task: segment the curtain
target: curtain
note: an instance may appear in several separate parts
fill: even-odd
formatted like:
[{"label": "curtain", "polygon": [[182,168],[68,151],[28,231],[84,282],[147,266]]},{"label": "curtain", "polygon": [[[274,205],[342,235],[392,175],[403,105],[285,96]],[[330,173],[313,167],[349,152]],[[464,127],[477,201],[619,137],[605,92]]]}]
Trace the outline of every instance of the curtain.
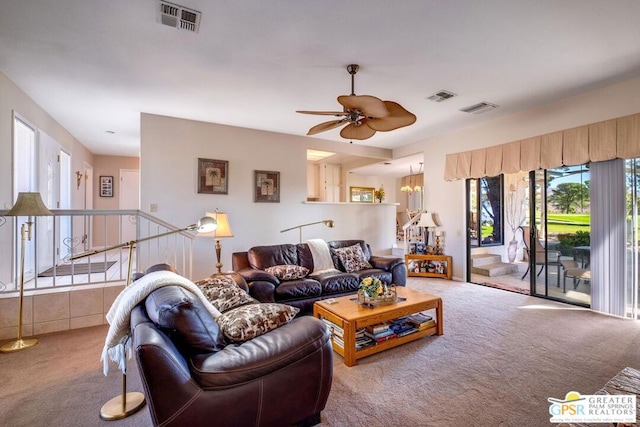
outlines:
[{"label": "curtain", "polygon": [[[475,150],[447,155],[444,177],[447,181],[461,179],[497,176],[503,173],[529,172],[534,170],[558,168],[564,165],[570,166],[615,159],[628,159],[640,156],[640,113],[632,115],[590,124],[508,143]],[[481,161],[484,156],[485,161],[484,172]]]},{"label": "curtain", "polygon": [[540,165],[541,169],[551,169],[563,166],[562,159],[563,132],[555,132],[541,136],[540,159]]},{"label": "curtain", "polygon": [[625,161],[621,159],[616,159],[602,162],[593,162],[590,167],[591,174],[590,191],[591,226],[591,254],[590,258],[591,280],[591,309],[619,316],[625,316],[625,262],[626,240],[625,234],[626,202]]}]

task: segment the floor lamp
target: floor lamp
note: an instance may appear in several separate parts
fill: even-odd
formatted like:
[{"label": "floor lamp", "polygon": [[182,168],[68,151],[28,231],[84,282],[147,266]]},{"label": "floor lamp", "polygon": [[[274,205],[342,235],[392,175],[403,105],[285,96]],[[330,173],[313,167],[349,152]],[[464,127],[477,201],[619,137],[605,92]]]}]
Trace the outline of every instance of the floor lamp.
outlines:
[{"label": "floor lamp", "polygon": [[[37,345],[38,340],[34,338],[30,339],[22,339],[23,314],[24,294],[24,275],[25,251],[26,241],[31,240],[32,226],[36,223],[29,218],[26,222],[21,225],[21,246],[20,271],[19,307],[17,340],[4,345],[0,348],[0,352],[5,353],[20,351]],[[44,205],[39,192],[20,192],[15,204],[5,216],[25,216],[29,217],[34,216],[49,216],[54,214]]]},{"label": "floor lamp", "polygon": [[333,228],[335,224],[334,220],[322,220],[324,221],[319,221],[300,225],[282,230],[281,229],[281,233],[296,229],[299,229],[299,235],[300,243],[302,243],[302,228],[305,227],[313,225],[318,224],[324,223],[327,227],[332,228]]},{"label": "floor lamp", "polygon": [[[119,248],[128,248],[129,253],[127,277],[125,286],[129,286],[131,282],[133,263],[133,254],[136,244],[170,235],[186,231],[190,231],[197,230],[199,234],[214,231],[217,225],[215,219],[208,217],[203,217],[195,224],[190,225],[182,229],[172,230],[156,235],[121,243],[105,248],[97,250],[92,250],[70,257],[70,260],[75,260]],[[139,392],[126,392],[126,369],[122,375],[122,393],[106,402],[102,407],[100,411],[100,418],[107,421],[123,419],[133,414],[143,407],[145,403],[145,395]]]},{"label": "floor lamp", "polygon": [[234,237],[233,233],[230,226],[227,214],[216,210],[215,212],[207,212],[206,215],[208,217],[214,218],[217,224],[217,228],[213,232],[212,236],[216,239],[215,248],[217,262],[216,266],[217,270],[217,274],[222,274],[221,269],[223,265],[220,260],[221,260],[221,245],[220,238]]}]

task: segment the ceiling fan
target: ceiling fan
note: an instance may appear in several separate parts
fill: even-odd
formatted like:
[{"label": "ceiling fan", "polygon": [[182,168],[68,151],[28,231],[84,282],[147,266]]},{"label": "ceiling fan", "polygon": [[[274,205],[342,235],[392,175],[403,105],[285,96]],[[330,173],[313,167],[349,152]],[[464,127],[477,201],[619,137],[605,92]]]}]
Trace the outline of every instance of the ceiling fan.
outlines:
[{"label": "ceiling fan", "polygon": [[356,64],[351,64],[347,66],[347,70],[351,76],[351,94],[339,96],[337,100],[343,107],[343,111],[297,111],[297,113],[320,115],[331,115],[342,118],[321,123],[312,127],[306,135],[313,135],[347,124],[340,132],[341,137],[348,139],[364,140],[370,138],[378,131],[390,131],[413,124],[416,120],[416,116],[394,101],[383,101],[376,97],[367,95],[354,95],[354,77],[360,67]]}]

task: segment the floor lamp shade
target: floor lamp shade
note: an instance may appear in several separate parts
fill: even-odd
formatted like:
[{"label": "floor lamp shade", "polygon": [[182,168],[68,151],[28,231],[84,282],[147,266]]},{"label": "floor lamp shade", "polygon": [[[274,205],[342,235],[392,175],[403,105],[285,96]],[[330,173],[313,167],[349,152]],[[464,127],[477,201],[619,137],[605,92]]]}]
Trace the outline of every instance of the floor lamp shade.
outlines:
[{"label": "floor lamp shade", "polygon": [[[18,325],[17,339],[0,347],[0,352],[6,353],[20,351],[37,345],[38,340],[34,338],[26,340],[22,338],[23,314],[24,296],[24,281],[25,247],[27,239],[31,241],[31,230],[34,223],[29,220],[21,225],[21,231],[20,281],[19,296]],[[40,193],[34,192],[20,192],[15,204],[6,215],[9,216],[49,216],[53,214],[43,203]]]},{"label": "floor lamp shade", "polygon": [[54,214],[44,205],[40,193],[36,192],[20,192],[14,205],[6,215],[7,216],[49,216]]},{"label": "floor lamp shade", "polygon": [[217,264],[216,262],[217,273],[221,275],[221,269],[223,265],[220,260],[221,258],[221,247],[220,238],[234,237],[234,235],[230,225],[228,217],[226,213],[215,211],[217,212],[207,212],[205,216],[211,217],[215,219],[217,223],[217,228],[211,233],[202,233],[205,235],[213,236],[216,241],[215,248],[216,252]]}]

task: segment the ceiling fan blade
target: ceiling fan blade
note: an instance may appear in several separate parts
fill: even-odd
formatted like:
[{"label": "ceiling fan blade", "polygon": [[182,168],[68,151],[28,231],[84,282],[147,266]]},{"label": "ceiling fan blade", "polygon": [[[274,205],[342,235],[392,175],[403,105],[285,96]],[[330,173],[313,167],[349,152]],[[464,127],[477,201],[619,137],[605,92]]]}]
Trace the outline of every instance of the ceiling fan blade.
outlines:
[{"label": "ceiling fan blade", "polygon": [[295,112],[304,114],[321,115],[326,115],[341,116],[348,115],[348,112],[340,111],[334,111],[336,112],[330,111],[305,111],[301,110]]},{"label": "ceiling fan blade", "polygon": [[416,116],[405,109],[398,103],[390,101],[383,101],[390,113],[389,116],[381,118],[373,118],[367,121],[367,125],[371,128],[377,131],[390,131],[413,124],[416,120]]},{"label": "ceiling fan blade", "polygon": [[364,116],[379,118],[389,116],[389,112],[387,107],[383,101],[376,97],[367,95],[342,95],[337,98],[339,103],[349,110],[359,110]]},{"label": "ceiling fan blade", "polygon": [[347,122],[346,118],[339,120],[335,120],[324,122],[312,127],[308,132],[307,135],[314,135],[340,126]]},{"label": "ceiling fan blade", "polygon": [[362,120],[361,124],[358,126],[352,123],[346,126],[341,130],[340,134],[342,138],[349,139],[363,140],[371,137],[377,132],[369,127],[366,120]]}]

